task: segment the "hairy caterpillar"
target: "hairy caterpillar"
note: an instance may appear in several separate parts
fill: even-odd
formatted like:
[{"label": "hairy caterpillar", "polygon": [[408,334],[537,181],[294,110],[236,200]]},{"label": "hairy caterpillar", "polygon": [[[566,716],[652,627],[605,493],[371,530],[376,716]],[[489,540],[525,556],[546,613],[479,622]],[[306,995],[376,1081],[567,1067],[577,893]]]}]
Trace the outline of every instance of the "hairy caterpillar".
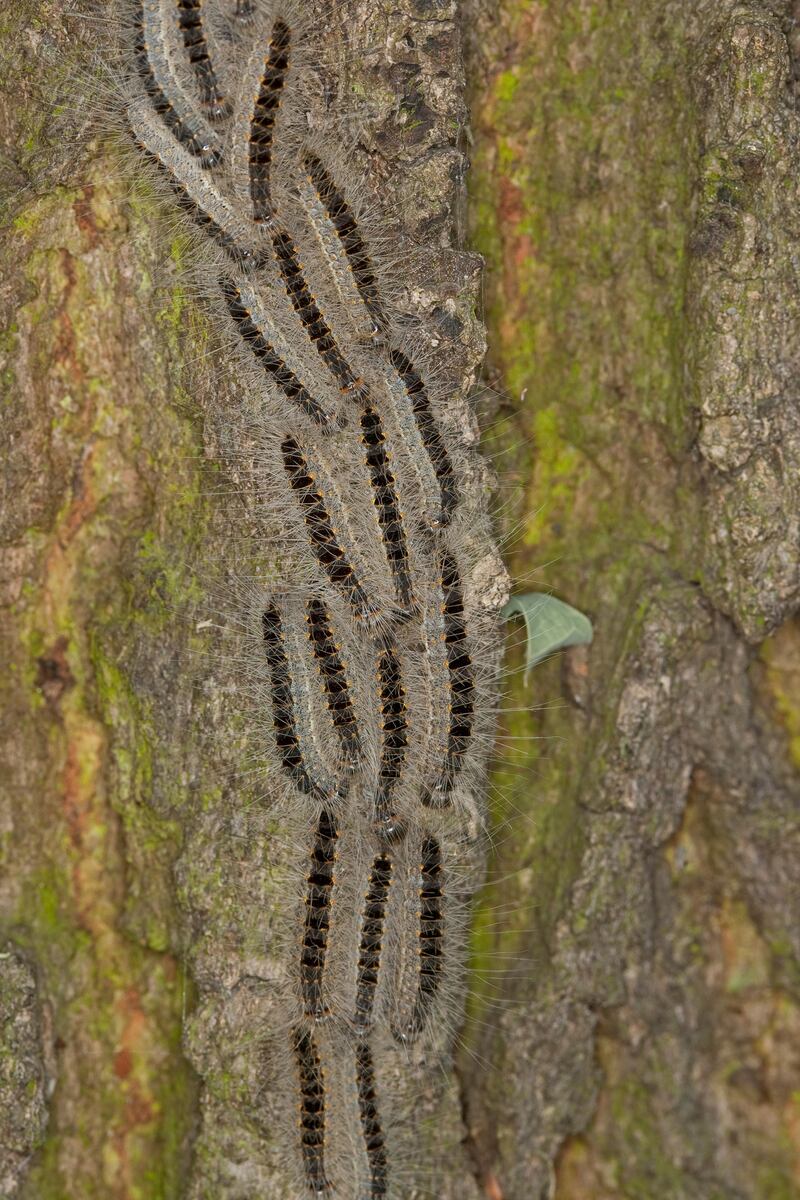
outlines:
[{"label": "hairy caterpillar", "polygon": [[208,32],[205,26],[204,10],[207,6],[203,0],[172,0],[177,8],[178,24],[188,58],[197,80],[203,108],[210,120],[219,121],[230,114],[229,102],[221,88],[209,51]]},{"label": "hairy caterpillar", "polygon": [[266,532],[274,585],[252,594],[244,616],[253,663],[246,673],[262,711],[259,726],[270,794],[291,852],[282,932],[287,977],[274,983],[274,1024],[263,1035],[267,1077],[281,1104],[277,1123],[297,1195],[368,1198],[403,1195],[400,1077],[416,1051],[436,1065],[461,1011],[468,900],[480,878],[485,764],[491,732],[497,656],[497,608],[506,590],[481,496],[479,467],[445,402],[464,382],[429,364],[440,340],[398,306],[402,289],[387,282],[386,250],[355,191],[353,166],[343,151],[329,152],[324,113],[311,86],[310,29],[289,4],[146,0],[133,8],[124,35],[130,85],[125,114],[136,155],[169,183],[180,209],[196,226],[200,285],[221,330],[219,371],[241,382],[243,398],[231,442],[239,435],[255,512]]},{"label": "hairy caterpillar", "polygon": [[373,862],[365,895],[359,947],[358,976],[355,1008],[353,1021],[360,1030],[372,1024],[375,995],[379,977],[386,908],[392,878],[393,864],[389,855],[382,851]]},{"label": "hairy caterpillar", "polygon": [[387,323],[372,265],[355,219],[343,195],[337,191],[335,184],[317,154],[308,149],[302,158],[307,177],[298,184],[298,197],[307,213],[322,252],[334,278],[343,305],[352,311],[355,328],[369,336],[376,336],[387,328]]},{"label": "hairy caterpillar", "polygon": [[315,388],[316,395],[312,395],[302,380],[303,365],[293,361],[295,356],[290,345],[282,339],[279,331],[270,327],[260,301],[243,281],[239,285],[229,277],[220,280],[221,290],[240,338],[255,359],[291,403],[299,406],[305,414],[322,427],[328,428],[335,422],[335,411],[319,388]]},{"label": "hairy caterpillar", "polygon": [[299,1079],[301,1142],[304,1167],[311,1192],[315,1195],[324,1195],[328,1190],[328,1182],[325,1174],[324,1157],[326,1118],[326,1106],[322,1067],[313,1035],[309,1031],[299,1028],[294,1031],[293,1041]]},{"label": "hairy caterpillar", "polygon": [[378,662],[376,677],[379,692],[382,736],[380,769],[374,795],[374,821],[378,836],[390,842],[402,835],[404,827],[394,810],[395,804],[394,794],[402,776],[407,757],[409,729],[400,661],[396,649],[390,641],[378,650]]},{"label": "hairy caterpillar", "polygon": [[323,789],[310,776],[305,753],[298,734],[298,725],[285,637],[280,613],[276,605],[272,604],[262,612],[262,620],[265,654],[269,669],[269,683],[276,748],[283,768],[299,791],[305,794]]}]

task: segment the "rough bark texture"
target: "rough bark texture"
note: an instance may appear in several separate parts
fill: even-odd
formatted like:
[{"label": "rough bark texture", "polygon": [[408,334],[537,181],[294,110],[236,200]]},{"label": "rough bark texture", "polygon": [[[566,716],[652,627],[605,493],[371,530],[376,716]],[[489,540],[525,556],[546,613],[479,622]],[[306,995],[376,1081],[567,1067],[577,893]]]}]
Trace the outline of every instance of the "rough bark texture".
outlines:
[{"label": "rough bark texture", "polygon": [[[800,931],[798,924],[800,665],[798,518],[798,286],[794,250],[800,225],[792,5],[568,0],[456,10],[447,0],[346,0],[328,32],[334,104],[355,106],[364,163],[412,239],[435,256],[411,259],[413,301],[457,343],[467,377],[479,357],[474,257],[450,250],[464,240],[464,32],[474,99],[472,201],[475,246],[483,252],[497,422],[492,433],[514,574],[553,589],[594,617],[596,643],[537,670],[531,689],[512,675],[497,774],[495,863],[476,921],[474,993],[459,1068],[419,1109],[436,1172],[425,1188],[436,1197],[583,1200],[787,1200],[800,1194]],[[63,5],[19,2],[2,19],[3,334],[2,703],[7,735],[0,814],[0,1195],[48,1198],[283,1197],[260,1082],[258,1032],[273,971],[270,915],[281,901],[262,779],[248,775],[247,720],[233,700],[234,664],[216,656],[212,591],[248,518],[234,481],[204,455],[204,405],[221,380],[202,354],[212,343],[202,314],[163,266],[163,210],[98,143],[81,152],[52,111],[65,63],[83,65],[103,23],[65,21]]]},{"label": "rough bark texture", "polygon": [[509,4],[472,12],[476,158],[471,181],[476,245],[486,253],[490,348],[504,394],[497,443],[519,533],[511,554],[512,575],[529,573],[593,616],[594,646],[536,672],[531,690],[514,685],[515,702],[543,707],[507,719],[512,733],[542,740],[511,743],[501,773],[505,827],[487,903],[513,913],[521,932],[492,924],[479,946],[513,951],[531,965],[506,988],[514,1001],[469,1035],[488,1072],[465,1060],[462,1076],[476,1163],[491,1196],[784,1200],[800,1194],[798,853],[800,844],[797,737],[798,442],[798,116],[793,69],[796,35],[791,4],[566,2]]}]

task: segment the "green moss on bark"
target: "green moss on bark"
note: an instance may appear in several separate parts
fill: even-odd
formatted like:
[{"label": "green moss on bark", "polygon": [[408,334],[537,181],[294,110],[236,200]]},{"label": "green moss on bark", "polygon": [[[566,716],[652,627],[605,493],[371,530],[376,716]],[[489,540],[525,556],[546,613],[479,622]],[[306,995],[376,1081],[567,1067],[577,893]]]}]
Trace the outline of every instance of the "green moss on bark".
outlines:
[{"label": "green moss on bark", "polygon": [[[548,588],[592,617],[596,637],[588,653],[572,651],[536,670],[527,692],[512,650],[494,783],[495,853],[477,917],[474,958],[481,985],[472,1006],[468,1049],[494,1065],[484,1073],[462,1060],[478,1167],[505,1195],[552,1194],[548,1167],[561,1145],[556,1196],[662,1197],[761,1196],[771,1160],[774,1186],[796,1187],[796,1163],[781,1145],[798,1141],[789,1109],[773,1115],[762,1154],[748,1130],[761,1128],[761,1114],[744,1104],[732,1119],[746,1150],[737,1159],[717,1130],[728,1101],[708,1081],[719,1061],[702,1033],[704,1010],[719,1003],[719,1028],[731,1035],[733,996],[753,1006],[793,976],[798,940],[775,935],[789,919],[788,863],[798,832],[782,750],[748,710],[746,660],[713,610],[719,605],[754,639],[791,606],[792,485],[749,463],[766,435],[746,406],[774,386],[764,353],[792,375],[782,324],[795,311],[797,286],[784,283],[790,248],[781,201],[794,128],[783,106],[786,55],[775,19],[734,5],[529,3],[478,6],[473,65],[483,84],[473,103],[472,236],[485,257],[490,369],[499,385],[496,423],[485,439],[502,469],[504,524],[514,532],[508,559],[521,590]],[[663,883],[654,856],[679,823],[694,762],[713,762],[719,777],[720,838],[729,849],[709,870],[741,880],[724,905],[716,935],[739,940],[740,953],[722,988],[691,973],[718,962],[719,948],[706,943],[703,916],[671,907],[681,882]],[[784,630],[764,646],[763,693],[794,749],[796,692],[790,634]],[[763,459],[794,446],[791,420]],[[748,147],[756,112],[765,127],[763,144]],[[642,1038],[655,1049],[636,1060],[629,1042]],[[595,1045],[606,1079],[594,1097]],[[675,1005],[686,1025],[663,1030]],[[671,1037],[694,1059],[694,1079]],[[767,902],[763,879],[777,875]],[[503,934],[495,912],[511,914]]]}]

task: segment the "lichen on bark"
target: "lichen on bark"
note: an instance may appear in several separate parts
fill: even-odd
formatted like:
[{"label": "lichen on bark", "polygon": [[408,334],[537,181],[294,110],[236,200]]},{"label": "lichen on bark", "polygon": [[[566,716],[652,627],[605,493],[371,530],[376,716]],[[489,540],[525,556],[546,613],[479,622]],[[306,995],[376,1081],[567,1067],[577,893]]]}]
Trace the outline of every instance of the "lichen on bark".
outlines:
[{"label": "lichen on bark", "polygon": [[51,1081],[52,1053],[35,973],[20,951],[9,942],[0,949],[0,1132],[0,1195],[11,1195],[43,1136],[47,1118],[48,1087]]}]

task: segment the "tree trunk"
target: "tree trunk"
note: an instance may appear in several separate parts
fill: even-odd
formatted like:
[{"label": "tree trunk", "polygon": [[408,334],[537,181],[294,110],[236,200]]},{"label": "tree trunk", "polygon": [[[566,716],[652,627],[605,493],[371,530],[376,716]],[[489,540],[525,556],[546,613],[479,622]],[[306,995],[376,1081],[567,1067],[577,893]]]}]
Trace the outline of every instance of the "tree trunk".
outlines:
[{"label": "tree trunk", "polygon": [[[480,359],[475,257],[464,251],[465,80],[472,94],[471,244],[484,254],[491,393],[481,394],[511,568],[520,588],[552,589],[593,617],[596,641],[539,667],[526,687],[513,645],[492,797],[495,851],[476,913],[471,1000],[455,1069],[420,1102],[420,1139],[436,1197],[581,1200],[783,1200],[800,1195],[800,930],[798,920],[800,705],[799,546],[798,285],[792,246],[800,228],[793,8],[712,0],[468,4],[439,0],[344,0],[320,27],[334,108],[353,107],[361,162],[423,254],[409,266],[421,310],[459,340],[465,377]],[[283,1197],[259,1054],[281,894],[263,783],[247,755],[247,718],[235,701],[236,667],[216,639],[214,587],[251,524],[247,498],[225,465],[224,432],[212,419],[221,385],[206,315],[163,261],[164,208],[98,138],[82,149],[82,103],[58,104],[105,35],[104,21],[68,17],[69,4],[20,0],[4,18],[2,107],[4,476],[2,544],[4,788],[0,806],[0,1194],[29,1200]]]},{"label": "tree trunk", "polygon": [[491,360],[503,393],[495,442],[515,535],[508,557],[513,577],[529,574],[593,616],[595,643],[537,670],[529,691],[516,679],[505,724],[512,736],[499,767],[499,846],[484,907],[502,906],[478,942],[477,965],[493,948],[517,957],[506,984],[492,988],[512,1002],[501,1012],[479,1003],[461,1076],[471,1142],[488,1195],[651,1200],[776,1200],[800,1195],[798,824],[798,454],[798,136],[792,4],[563,2],[472,12],[475,153],[470,183],[475,244],[487,257],[486,296]]}]

